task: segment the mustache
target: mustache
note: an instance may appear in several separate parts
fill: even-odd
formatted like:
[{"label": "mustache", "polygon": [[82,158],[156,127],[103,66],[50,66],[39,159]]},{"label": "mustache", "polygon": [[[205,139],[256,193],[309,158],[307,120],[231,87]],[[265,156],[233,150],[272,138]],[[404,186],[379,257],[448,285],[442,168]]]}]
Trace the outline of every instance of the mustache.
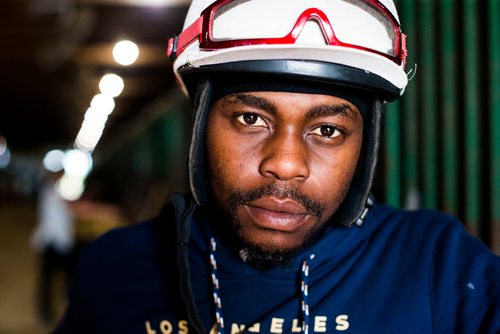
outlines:
[{"label": "mustache", "polygon": [[250,202],[265,197],[275,197],[279,199],[291,199],[299,203],[304,206],[308,214],[320,218],[324,211],[324,205],[318,201],[311,198],[294,188],[278,186],[274,184],[267,184],[248,191],[234,191],[229,197],[229,204],[230,212],[235,213],[239,206],[248,204]]}]

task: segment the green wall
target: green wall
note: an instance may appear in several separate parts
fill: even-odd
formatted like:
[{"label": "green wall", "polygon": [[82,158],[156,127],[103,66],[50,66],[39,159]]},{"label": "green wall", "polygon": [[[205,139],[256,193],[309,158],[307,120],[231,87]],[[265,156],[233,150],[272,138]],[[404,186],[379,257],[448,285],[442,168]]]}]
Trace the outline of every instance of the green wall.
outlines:
[{"label": "green wall", "polygon": [[500,0],[481,1],[425,0],[416,1],[400,0],[397,4],[403,29],[408,36],[409,58],[407,64],[407,72],[413,68],[412,78],[402,99],[396,103],[387,106],[387,123],[383,173],[385,199],[391,204],[401,207],[420,207],[441,209],[459,217],[471,232],[479,237],[491,247],[500,253]]}]

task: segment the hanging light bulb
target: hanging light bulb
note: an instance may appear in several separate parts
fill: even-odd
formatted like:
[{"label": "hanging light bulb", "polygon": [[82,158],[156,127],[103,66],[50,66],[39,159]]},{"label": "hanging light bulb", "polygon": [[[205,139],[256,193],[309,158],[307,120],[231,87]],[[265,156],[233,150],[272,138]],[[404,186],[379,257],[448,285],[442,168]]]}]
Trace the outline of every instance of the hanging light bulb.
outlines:
[{"label": "hanging light bulb", "polygon": [[124,88],[124,82],[122,78],[116,74],[110,73],[111,74],[107,74],[102,77],[99,83],[99,88],[102,94],[109,96],[113,98],[118,96],[119,95],[120,95]]},{"label": "hanging light bulb", "polygon": [[133,64],[137,59],[139,55],[139,49],[136,43],[128,40],[124,40],[116,43],[113,49],[112,53],[114,58],[116,62],[122,65],[127,66]]}]

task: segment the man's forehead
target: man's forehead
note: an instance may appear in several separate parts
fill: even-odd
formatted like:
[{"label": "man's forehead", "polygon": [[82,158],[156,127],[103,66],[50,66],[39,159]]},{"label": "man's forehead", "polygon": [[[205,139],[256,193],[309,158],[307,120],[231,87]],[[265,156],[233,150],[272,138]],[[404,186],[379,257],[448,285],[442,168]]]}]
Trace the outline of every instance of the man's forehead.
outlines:
[{"label": "man's forehead", "polygon": [[[238,105],[242,105],[263,110],[271,114],[276,114],[279,107],[275,102],[275,98],[282,99],[286,99],[292,96],[297,100],[299,100],[303,97],[316,97],[317,95],[310,94],[283,92],[247,92],[245,93],[238,93],[225,96],[221,99],[221,102],[227,105],[235,104]],[[360,118],[361,114],[357,107],[350,103],[350,102],[339,97],[329,96],[334,98],[328,99],[327,102],[320,100],[316,103],[310,104],[304,116],[306,120],[319,117],[327,117],[340,115],[340,116],[356,120]]]},{"label": "man's forehead", "polygon": [[221,99],[226,97],[226,102],[236,103],[254,100],[255,103],[265,103],[266,101],[259,101],[254,98],[251,93],[262,92],[291,93],[308,94],[316,94],[336,97],[347,101],[358,110],[363,118],[373,100],[366,92],[355,89],[317,82],[282,78],[272,77],[254,77],[252,76],[245,78],[239,76],[235,77],[218,77],[212,81],[212,104]]}]

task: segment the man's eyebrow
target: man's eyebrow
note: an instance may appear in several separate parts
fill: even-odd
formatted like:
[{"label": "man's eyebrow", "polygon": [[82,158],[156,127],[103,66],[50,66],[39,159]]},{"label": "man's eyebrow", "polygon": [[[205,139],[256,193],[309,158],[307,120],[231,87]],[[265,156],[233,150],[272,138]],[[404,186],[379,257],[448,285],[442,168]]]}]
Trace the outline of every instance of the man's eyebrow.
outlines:
[{"label": "man's eyebrow", "polygon": [[239,93],[235,94],[228,95],[223,98],[224,103],[237,104],[242,104],[246,106],[255,108],[260,109],[272,114],[276,114],[276,107],[266,99],[250,94]]},{"label": "man's eyebrow", "polygon": [[339,116],[347,118],[353,120],[358,120],[360,116],[359,112],[352,109],[348,104],[344,103],[329,105],[322,105],[314,107],[306,113],[306,119],[310,119],[320,117],[326,117]]}]

